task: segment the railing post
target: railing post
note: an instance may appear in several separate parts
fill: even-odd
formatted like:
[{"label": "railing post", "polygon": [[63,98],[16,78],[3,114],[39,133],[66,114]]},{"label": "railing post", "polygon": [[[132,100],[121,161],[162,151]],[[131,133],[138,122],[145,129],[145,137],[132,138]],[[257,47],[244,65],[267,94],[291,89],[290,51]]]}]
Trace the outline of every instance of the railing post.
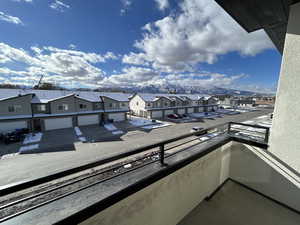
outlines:
[{"label": "railing post", "polygon": [[230,132],[231,126],[231,122],[228,123],[227,133],[229,134]]},{"label": "railing post", "polygon": [[165,165],[164,160],[165,157],[164,152],[165,154],[164,149],[164,144],[163,144],[159,146],[160,151],[159,152],[160,158],[160,162],[163,167]]},{"label": "railing post", "polygon": [[265,142],[268,143],[269,137],[269,128],[267,128],[266,131],[265,138]]}]

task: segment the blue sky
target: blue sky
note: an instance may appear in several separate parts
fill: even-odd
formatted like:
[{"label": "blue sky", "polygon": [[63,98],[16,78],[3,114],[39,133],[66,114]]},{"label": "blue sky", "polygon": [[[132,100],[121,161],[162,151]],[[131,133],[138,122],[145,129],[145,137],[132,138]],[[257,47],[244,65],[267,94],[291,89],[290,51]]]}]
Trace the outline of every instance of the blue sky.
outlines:
[{"label": "blue sky", "polygon": [[209,88],[215,86],[230,88],[272,92],[276,89],[280,66],[281,56],[263,31],[259,31],[248,34],[212,0],[183,0],[179,1],[163,0],[150,0],[146,1],[134,0],[98,0],[0,0],[0,82],[30,85],[34,85],[42,73],[45,77],[45,81],[54,82],[62,86],[71,87],[125,87],[155,85],[160,86]]}]

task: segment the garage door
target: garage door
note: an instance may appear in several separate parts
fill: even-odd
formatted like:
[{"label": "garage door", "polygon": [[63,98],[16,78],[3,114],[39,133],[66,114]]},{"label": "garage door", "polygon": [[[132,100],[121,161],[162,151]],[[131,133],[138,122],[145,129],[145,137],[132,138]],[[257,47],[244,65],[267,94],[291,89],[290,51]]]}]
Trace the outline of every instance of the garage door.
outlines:
[{"label": "garage door", "polygon": [[180,115],[185,114],[185,109],[178,109],[178,114],[182,114]]},{"label": "garage door", "polygon": [[152,111],[152,118],[161,118],[162,116],[162,111]]},{"label": "garage door", "polygon": [[49,119],[45,119],[45,130],[53,130],[58,129],[69,128],[73,126],[72,119],[72,117],[67,117],[65,118],[61,118]]},{"label": "garage door", "polygon": [[113,119],[115,121],[124,121],[125,119],[125,114],[123,113],[112,113],[114,114],[109,114],[108,117],[109,119]]},{"label": "garage door", "polygon": [[204,111],[204,107],[199,107],[199,112],[203,112]]},{"label": "garage door", "polygon": [[91,125],[95,124],[99,124],[99,116],[97,115],[88,115],[84,116],[79,116],[78,119],[78,125],[80,126]]},{"label": "garage door", "polygon": [[188,113],[194,113],[194,108],[188,108]]},{"label": "garage door", "polygon": [[174,112],[174,110],[165,110],[165,116],[170,115],[168,114],[173,114]]},{"label": "garage door", "polygon": [[0,132],[4,132],[13,131],[16,129],[27,128],[28,126],[27,127],[27,122],[25,121],[15,121],[13,122],[0,122]]},{"label": "garage door", "polygon": [[212,107],[209,106],[208,108],[208,112],[212,111]]}]

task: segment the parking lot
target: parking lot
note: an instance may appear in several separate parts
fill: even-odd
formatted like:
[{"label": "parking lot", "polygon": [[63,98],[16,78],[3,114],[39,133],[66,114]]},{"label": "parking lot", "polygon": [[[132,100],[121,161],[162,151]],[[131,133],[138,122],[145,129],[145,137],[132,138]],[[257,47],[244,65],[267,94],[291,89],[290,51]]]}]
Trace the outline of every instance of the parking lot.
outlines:
[{"label": "parking lot", "polygon": [[[128,121],[120,122],[113,124],[116,129],[123,133],[114,134],[109,130],[102,126],[91,126],[79,127],[81,135],[77,134],[74,128],[44,132],[40,142],[38,142],[39,148],[34,150],[34,153],[14,155],[10,157],[4,157],[0,164],[1,175],[0,182],[0,186],[49,174],[90,162],[138,147],[148,145],[152,143],[188,133],[192,127],[197,126],[205,128],[232,121],[240,122],[245,121],[270,113],[273,110],[267,109],[263,109],[260,111],[248,112],[235,115],[223,115],[222,117],[208,118],[201,118],[197,121],[180,123],[173,123],[169,121],[156,121],[153,125],[149,124],[133,124]],[[19,142],[8,146],[17,152],[21,145]],[[162,127],[155,127],[155,124],[168,124],[168,126]],[[80,137],[84,137],[85,141],[80,140]]]}]

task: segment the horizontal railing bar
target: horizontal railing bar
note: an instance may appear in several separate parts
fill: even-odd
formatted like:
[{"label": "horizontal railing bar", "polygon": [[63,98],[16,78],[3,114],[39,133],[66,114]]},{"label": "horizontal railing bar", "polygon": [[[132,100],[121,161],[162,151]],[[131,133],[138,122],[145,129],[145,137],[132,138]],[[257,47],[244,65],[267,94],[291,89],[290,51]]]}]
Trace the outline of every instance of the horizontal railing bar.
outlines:
[{"label": "horizontal railing bar", "polygon": [[168,144],[182,139],[197,135],[201,135],[210,130],[221,127],[228,123],[224,123],[222,124],[216,125],[202,130],[190,133],[173,138],[166,140],[157,142],[150,145],[144,146],[125,152],[116,154],[111,156],[91,163],[76,167],[66,170],[53,174],[28,181],[11,186],[0,189],[0,197],[15,192],[28,188],[42,184],[57,179],[91,168],[107,163],[124,158],[144,152],[151,149],[160,147],[162,145]]},{"label": "horizontal railing bar", "polygon": [[268,130],[270,128],[268,127],[267,127],[259,125],[248,124],[244,123],[234,122],[228,122],[232,125],[238,125],[247,126],[255,128],[259,128]]}]

